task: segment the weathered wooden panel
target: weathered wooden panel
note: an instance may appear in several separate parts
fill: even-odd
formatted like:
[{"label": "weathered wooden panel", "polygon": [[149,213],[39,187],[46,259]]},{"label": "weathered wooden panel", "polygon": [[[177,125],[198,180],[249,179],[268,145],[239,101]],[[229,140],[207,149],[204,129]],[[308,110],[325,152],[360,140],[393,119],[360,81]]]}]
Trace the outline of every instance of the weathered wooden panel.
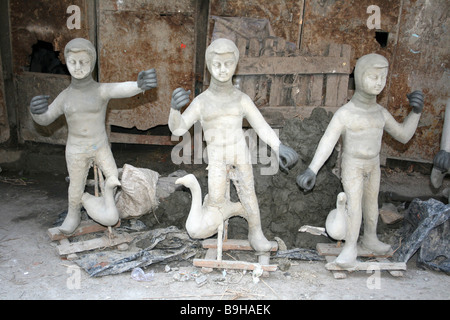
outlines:
[{"label": "weathered wooden panel", "polygon": [[[44,94],[51,95],[50,102],[63,90],[70,84],[70,76],[48,74],[44,73],[29,73],[30,57],[32,50],[32,46],[40,40],[53,44],[54,50],[60,52],[59,58],[64,64],[64,48],[67,42],[74,38],[81,37],[93,40],[89,16],[88,2],[84,0],[33,1],[21,0],[10,0],[10,6],[11,34],[14,80],[16,98],[19,132],[19,141],[32,141],[56,144],[65,144],[67,133],[67,128],[64,117],[62,117],[49,126],[43,127],[36,124],[31,118],[29,111],[29,104],[32,97]],[[80,7],[81,29],[68,29],[66,20],[72,15],[67,13],[67,8],[71,5],[76,5]]]},{"label": "weathered wooden panel", "polygon": [[[0,59],[0,143],[4,142],[8,140],[10,136],[10,130],[7,111],[5,96],[4,91],[3,70],[2,64],[2,60]],[[1,51],[0,53],[0,57],[1,57]]]},{"label": "weathered wooden panel", "polygon": [[290,42],[297,44],[300,37],[302,16],[303,12],[303,0],[280,0],[276,1],[270,0],[211,0],[211,7],[210,16],[237,17],[264,18],[269,20],[275,36],[283,38]]},{"label": "weathered wooden panel", "polygon": [[383,152],[389,157],[431,162],[435,154],[439,151],[447,97],[450,97],[450,35],[448,31],[450,27],[450,1],[420,0],[415,1],[403,0],[399,37],[395,55],[395,60],[391,69],[389,96],[387,108],[399,122],[409,113],[410,107],[405,94],[421,88],[426,96],[425,105],[418,128],[413,138],[408,144],[404,145],[396,141],[386,134],[384,138]]},{"label": "weathered wooden panel", "polygon": [[[64,62],[63,50],[67,42],[74,38],[81,37],[90,39],[89,29],[88,8],[88,0],[60,0],[56,1],[44,0],[37,1],[21,0],[10,0],[10,7],[11,32],[14,72],[19,73],[27,69],[29,65],[29,57],[32,52],[32,46],[39,40],[45,41],[53,44],[55,51],[60,51],[60,59]],[[67,26],[67,19],[72,15],[67,13],[67,8],[72,5],[76,5],[80,7],[81,29],[69,29]]]},{"label": "weathered wooden panel", "polygon": [[[450,2],[435,0],[427,1],[423,0],[375,1],[370,0],[352,1],[322,0],[323,1],[306,0],[301,45],[301,50],[314,52],[322,47],[324,43],[333,42],[349,44],[353,51],[351,65],[353,69],[357,58],[369,53],[378,53],[386,57],[390,64],[390,68],[386,87],[378,98],[378,102],[389,110],[399,122],[411,111],[405,94],[417,89],[422,89],[426,95],[425,109],[415,135],[411,141],[405,145],[395,141],[387,133],[383,138],[382,156],[430,162],[439,147],[446,99],[449,93],[449,81],[448,77],[449,63],[448,49],[450,45],[448,30],[449,22]],[[381,30],[389,33],[387,44],[383,48],[375,37],[377,30],[368,28],[367,21],[371,13],[367,13],[367,8],[371,5],[377,5],[380,9]]]},{"label": "weathered wooden panel", "polygon": [[236,86],[251,97],[270,125],[283,126],[285,120],[294,117],[304,118],[310,115],[313,108],[318,107],[325,107],[334,111],[347,101],[348,85],[350,70],[350,45],[330,44],[326,54],[321,56],[305,55],[300,55],[300,51],[290,52],[291,48],[287,46],[285,39],[270,36],[261,40],[253,41],[255,37],[249,40],[234,35],[237,39],[237,44],[240,54],[240,59],[234,81]]},{"label": "weathered wooden panel", "polygon": [[49,104],[70,84],[70,76],[51,74],[24,72],[15,76],[15,83],[16,91],[21,93],[17,95],[18,117],[20,120],[19,127],[20,139],[22,140],[65,145],[67,136],[67,126],[64,115],[48,126],[41,126],[32,120],[29,110],[29,106],[31,99],[35,96],[45,94],[50,96]]},{"label": "weathered wooden panel", "polygon": [[341,57],[324,57],[302,56],[297,56],[295,57],[249,57],[241,58],[239,61],[238,69],[235,74],[238,75],[265,75],[288,74],[295,74],[299,73],[304,74],[324,74],[328,73],[341,74],[350,74],[350,69],[345,58]]},{"label": "weathered wooden panel", "polygon": [[[159,125],[167,125],[172,91],[179,86],[193,91],[194,85],[195,37],[194,29],[195,1],[145,1],[121,2],[106,0],[100,2],[98,21],[99,21],[99,81],[106,82],[135,81],[140,71],[152,68],[156,69],[158,80],[158,88],[132,98],[111,101],[107,124],[127,128],[135,127],[140,130],[146,130]],[[127,141],[127,137],[117,138],[118,133],[111,137],[112,142],[122,142]],[[130,144],[142,140],[131,139]]]}]

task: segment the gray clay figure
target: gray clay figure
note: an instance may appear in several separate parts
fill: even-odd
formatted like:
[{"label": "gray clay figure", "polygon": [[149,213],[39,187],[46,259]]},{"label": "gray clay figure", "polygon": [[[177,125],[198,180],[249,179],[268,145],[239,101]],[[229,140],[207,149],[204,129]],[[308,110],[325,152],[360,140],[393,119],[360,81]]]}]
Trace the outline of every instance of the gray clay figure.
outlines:
[{"label": "gray clay figure", "polygon": [[[278,155],[281,168],[286,170],[297,162],[298,156],[295,151],[281,143],[273,129],[267,123],[249,96],[234,87],[232,82],[232,78],[238,63],[239,52],[235,44],[227,39],[216,39],[206,50],[206,63],[211,76],[211,82],[209,88],[194,99],[186,110],[181,114],[180,109],[189,102],[190,91],[179,88],[173,92],[169,122],[169,127],[174,135],[181,136],[187,132],[195,122],[200,121],[207,145],[208,165],[208,194],[202,206],[199,191],[195,192],[196,196],[193,202],[186,226],[188,233],[194,238],[207,238],[222,230],[223,223],[229,216],[238,215],[243,216],[248,222],[249,228],[248,239],[253,249],[258,252],[266,252],[270,250],[271,245],[262,232],[258,203],[254,188],[253,171],[249,152],[242,127],[242,122],[245,117],[261,139],[271,147],[273,152]],[[236,203],[231,203],[227,194],[230,190],[228,181],[231,177],[237,190],[240,202]],[[178,179],[178,183],[183,184],[196,190],[198,183],[193,175]]]},{"label": "gray clay figure", "polygon": [[[67,66],[71,76],[71,84],[55,98],[49,106],[48,100],[50,96],[46,95],[37,96],[32,99],[30,105],[30,110],[33,120],[43,126],[48,125],[62,115],[67,119],[68,133],[65,156],[70,180],[68,192],[68,214],[60,228],[61,233],[71,234],[78,226],[80,222],[80,212],[82,205],[82,198],[89,169],[95,162],[104,174],[107,182],[110,177],[118,178],[118,170],[110,148],[106,131],[105,121],[107,106],[110,99],[131,97],[150,89],[157,87],[156,71],[152,69],[139,73],[137,81],[114,83],[98,83],[91,76],[96,63],[96,50],[92,43],[85,39],[77,38],[70,41],[66,46],[64,51]],[[97,222],[107,225],[115,225],[110,220],[116,220],[106,216],[97,218]]]},{"label": "gray clay figure", "polygon": [[344,247],[334,263],[344,268],[353,268],[357,262],[357,244],[361,223],[364,217],[364,234],[361,240],[361,245],[378,255],[388,253],[391,249],[390,245],[380,242],[376,234],[378,216],[378,198],[380,179],[380,163],[379,156],[381,148],[383,129],[401,143],[407,143],[413,136],[417,127],[423,107],[424,99],[422,92],[416,90],[407,96],[409,100],[412,110],[402,124],[398,123],[388,111],[377,103],[376,98],[385,86],[388,72],[388,62],[383,56],[376,54],[369,54],[358,59],[355,69],[355,80],[356,90],[354,95],[349,102],[337,110],[320,141],[313,159],[306,171],[297,177],[297,185],[306,190],[311,190],[315,184],[316,174],[331,154],[339,138],[342,137],[343,150],[341,168],[341,179],[346,198],[348,215]]}]

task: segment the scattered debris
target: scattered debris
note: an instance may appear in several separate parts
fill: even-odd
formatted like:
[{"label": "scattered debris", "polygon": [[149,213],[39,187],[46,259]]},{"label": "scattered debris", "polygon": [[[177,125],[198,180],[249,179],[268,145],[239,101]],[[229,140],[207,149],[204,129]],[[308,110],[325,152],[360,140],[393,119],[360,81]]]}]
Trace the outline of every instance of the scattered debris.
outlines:
[{"label": "scattered debris", "polygon": [[148,281],[152,281],[154,278],[154,272],[152,269],[150,272],[146,273],[140,268],[138,267],[139,268],[134,268],[131,273],[131,278],[137,281],[147,282]]},{"label": "scattered debris", "polygon": [[394,257],[397,261],[406,262],[419,250],[417,261],[418,265],[423,266],[438,271],[450,272],[450,204],[445,205],[439,201],[432,198],[426,201],[418,199],[414,199],[411,203],[406,214],[402,230],[403,236],[403,240],[399,249],[395,252]]},{"label": "scattered debris", "polygon": [[278,251],[275,256],[272,257],[275,258],[286,258],[298,260],[315,261],[322,261],[326,259],[324,257],[319,255],[317,251],[318,250],[311,249],[295,248],[290,250],[282,251]]},{"label": "scattered debris", "polygon": [[379,214],[382,221],[386,224],[390,225],[398,222],[402,220],[404,216],[400,214],[397,209],[395,205],[391,203],[383,203],[383,204],[380,210],[379,209]]},{"label": "scattered debris", "polygon": [[186,232],[180,231],[174,226],[166,228],[162,228],[144,232],[132,233],[133,241],[129,244],[134,250],[122,251],[115,250],[107,251],[102,251],[87,253],[74,262],[84,269],[89,275],[95,277],[122,273],[133,270],[138,267],[143,268],[153,264],[165,261],[184,260],[191,258],[195,255],[200,248],[199,243],[189,238]]},{"label": "scattered debris", "polygon": [[301,232],[305,232],[309,233],[313,235],[318,235],[318,236],[322,235],[324,236],[328,236],[325,230],[325,228],[321,227],[317,227],[306,225],[304,225],[297,231]]}]

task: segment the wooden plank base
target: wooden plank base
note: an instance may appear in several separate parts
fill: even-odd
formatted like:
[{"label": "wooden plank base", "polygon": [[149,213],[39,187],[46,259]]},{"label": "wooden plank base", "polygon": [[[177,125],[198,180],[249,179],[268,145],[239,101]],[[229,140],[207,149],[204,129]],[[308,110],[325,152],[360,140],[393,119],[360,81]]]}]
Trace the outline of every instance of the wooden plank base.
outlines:
[{"label": "wooden plank base", "polygon": [[222,260],[220,261],[216,260],[198,259],[194,259],[193,262],[194,266],[201,267],[211,268],[228,269],[252,270],[255,270],[259,266],[265,271],[277,271],[277,265],[261,265],[257,263],[246,262],[240,261]]},{"label": "wooden plank base", "polygon": [[[52,241],[56,241],[64,239],[82,235],[90,233],[98,232],[107,230],[108,228],[97,223],[92,220],[83,220],[77,228],[72,234],[68,235],[61,232],[58,227],[50,228],[47,233]],[[112,228],[120,227],[120,219],[119,222]]]},{"label": "wooden plank base", "polygon": [[[58,254],[63,257],[67,257],[69,259],[73,259],[77,257],[76,254],[85,251],[103,248],[109,248],[131,242],[134,238],[127,233],[117,234],[111,234],[108,236],[104,235],[98,238],[81,241],[71,241],[69,240],[75,237],[92,233],[105,231],[109,228],[99,224],[92,220],[83,220],[77,228],[72,234],[68,235],[61,233],[58,227],[48,229],[48,235],[52,241],[57,241],[60,243],[56,247]],[[120,226],[120,221],[113,227],[112,228]]]},{"label": "wooden plank base", "polygon": [[[342,246],[340,247],[333,243],[318,243],[316,246],[317,252],[318,250],[319,255],[326,256],[338,256],[342,250]],[[382,257],[384,258],[391,257],[393,253],[393,251],[383,255],[377,255],[373,253],[373,252],[362,247],[358,246],[358,256],[363,257]]]},{"label": "wooden plank base", "polygon": [[[203,247],[208,249],[205,256],[205,259],[193,259],[193,265],[197,267],[202,267],[202,272],[211,272],[214,268],[221,269],[255,270],[256,268],[261,267],[265,274],[272,272],[277,270],[277,265],[269,265],[270,253],[263,254],[258,256],[258,263],[240,261],[222,260],[217,260],[217,239],[207,239],[202,242]],[[239,251],[252,251],[253,249],[248,240],[227,239],[223,241],[222,251],[238,250]],[[275,241],[271,241],[271,251],[278,251],[278,243]]]},{"label": "wooden plank base", "polygon": [[338,256],[342,249],[334,244],[326,243],[320,243],[316,246],[320,255],[325,256],[327,263],[325,266],[326,270],[332,271],[334,278],[339,279],[345,279],[347,276],[347,272],[360,271],[365,271],[384,270],[389,272],[393,277],[401,277],[406,269],[406,263],[402,262],[391,262],[386,257],[392,256],[393,252],[387,254],[382,256],[378,256],[371,252],[363,248],[358,247],[358,256],[363,257],[370,257],[375,259],[369,262],[358,262],[353,268],[343,268],[335,263],[335,257]]},{"label": "wooden plank base", "polygon": [[[249,241],[247,240],[229,239],[223,241],[222,250],[225,251],[233,250],[252,251],[254,250],[250,245]],[[217,249],[217,239],[207,239],[202,242],[202,246],[209,249],[212,248]],[[278,249],[278,243],[275,241],[270,241],[270,242],[272,246],[270,250],[271,251],[277,251]]]}]

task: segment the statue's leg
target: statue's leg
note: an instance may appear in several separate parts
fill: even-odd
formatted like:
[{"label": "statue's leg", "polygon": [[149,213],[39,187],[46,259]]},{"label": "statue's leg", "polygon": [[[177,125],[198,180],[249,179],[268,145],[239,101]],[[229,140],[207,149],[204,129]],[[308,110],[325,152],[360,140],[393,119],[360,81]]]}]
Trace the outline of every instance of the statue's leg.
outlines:
[{"label": "statue's leg", "polygon": [[347,230],[345,239],[345,243],[341,252],[335,260],[336,264],[344,268],[350,268],[356,265],[357,261],[357,241],[358,239],[362,216],[362,208],[361,208],[363,184],[363,174],[359,168],[352,163],[346,163],[343,160],[342,165],[342,172],[341,174],[344,191],[347,197],[347,208],[349,217],[347,226]]},{"label": "statue's leg", "polygon": [[254,250],[261,253],[270,251],[271,245],[264,235],[262,229],[260,216],[260,212],[254,186],[253,168],[251,164],[236,165],[236,175],[233,181],[235,186],[241,203],[246,212],[246,218],[248,222],[248,237],[250,244]]},{"label": "statue's leg", "polygon": [[96,154],[95,161],[105,176],[105,180],[112,176],[118,177],[118,171],[116,163],[111,150],[109,146],[107,144],[99,148]]},{"label": "statue's leg", "polygon": [[362,209],[363,215],[364,233],[361,242],[363,246],[377,254],[386,254],[391,250],[391,246],[378,240],[377,233],[377,224],[379,215],[378,202],[378,198],[380,182],[380,168],[379,163],[377,160],[364,182],[363,205]]},{"label": "statue's leg", "polygon": [[81,199],[85,189],[86,181],[89,169],[93,161],[85,154],[71,154],[66,151],[66,160],[70,181],[68,191],[68,212],[63,224],[58,228],[62,233],[71,234],[79,226],[81,219],[81,210],[82,204]]}]

